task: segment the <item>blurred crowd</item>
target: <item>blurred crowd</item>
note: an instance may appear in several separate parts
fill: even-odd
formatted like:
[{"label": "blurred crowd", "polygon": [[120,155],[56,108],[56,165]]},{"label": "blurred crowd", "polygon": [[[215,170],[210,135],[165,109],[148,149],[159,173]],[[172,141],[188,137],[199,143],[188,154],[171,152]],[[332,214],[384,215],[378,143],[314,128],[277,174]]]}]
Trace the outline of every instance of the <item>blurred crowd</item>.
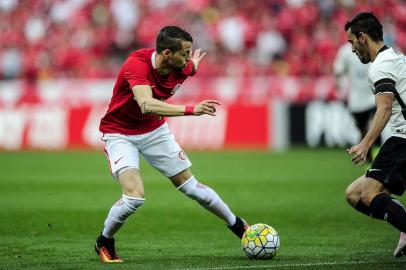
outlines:
[{"label": "blurred crowd", "polygon": [[343,26],[347,20],[359,11],[372,11],[384,22],[386,43],[406,52],[406,5],[403,1],[385,0],[192,0],[0,0],[0,79],[24,78],[29,79],[82,78],[114,78],[123,60],[131,51],[144,47],[154,47],[155,38],[160,28],[166,25],[179,25],[191,33],[194,38],[194,48],[199,47],[208,52],[205,60],[199,68],[200,76],[251,76],[266,75],[283,76],[288,75],[313,77],[331,74],[333,60],[339,46],[346,41]]}]

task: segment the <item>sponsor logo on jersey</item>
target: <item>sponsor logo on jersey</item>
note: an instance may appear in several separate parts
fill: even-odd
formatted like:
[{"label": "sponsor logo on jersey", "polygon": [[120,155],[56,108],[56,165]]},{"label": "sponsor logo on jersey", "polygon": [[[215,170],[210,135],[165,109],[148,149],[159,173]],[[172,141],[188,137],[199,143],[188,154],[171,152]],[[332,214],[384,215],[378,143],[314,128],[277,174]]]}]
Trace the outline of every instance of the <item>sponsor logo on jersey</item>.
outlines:
[{"label": "sponsor logo on jersey", "polygon": [[176,93],[179,89],[181,86],[181,84],[177,84],[172,90],[171,93],[172,95]]}]

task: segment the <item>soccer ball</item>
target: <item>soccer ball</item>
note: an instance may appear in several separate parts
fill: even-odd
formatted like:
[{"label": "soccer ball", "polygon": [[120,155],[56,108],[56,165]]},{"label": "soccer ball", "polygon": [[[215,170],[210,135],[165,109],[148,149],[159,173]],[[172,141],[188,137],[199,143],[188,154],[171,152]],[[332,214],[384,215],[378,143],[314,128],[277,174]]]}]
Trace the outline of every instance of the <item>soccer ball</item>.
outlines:
[{"label": "soccer ball", "polygon": [[279,236],[275,229],[270,226],[265,224],[260,223],[251,226],[245,231],[242,237],[242,248],[244,252],[249,258],[256,259],[272,259],[276,255],[280,245],[280,241]]}]

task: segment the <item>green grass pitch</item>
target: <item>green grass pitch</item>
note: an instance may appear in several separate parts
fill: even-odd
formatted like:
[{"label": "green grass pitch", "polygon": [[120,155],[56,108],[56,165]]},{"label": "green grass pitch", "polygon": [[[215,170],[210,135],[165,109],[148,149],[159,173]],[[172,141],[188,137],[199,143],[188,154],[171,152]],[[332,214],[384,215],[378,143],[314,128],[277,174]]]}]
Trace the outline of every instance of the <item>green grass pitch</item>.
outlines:
[{"label": "green grass pitch", "polygon": [[399,233],[385,222],[368,218],[352,210],[347,204],[344,197],[345,188],[351,181],[363,173],[363,169],[352,165],[344,149],[308,149],[300,148],[281,153],[231,151],[219,152],[190,152],[189,156],[193,163],[192,171],[199,180],[215,189],[234,211],[252,224],[260,222],[270,224],[280,233],[281,247],[275,259],[268,261],[248,260],[242,252],[240,242],[225,226],[221,221],[176,190],[167,179],[143,162],[141,167],[146,193],[146,203],[127,223],[117,235],[117,250],[127,262],[119,265],[101,265],[93,249],[94,242],[101,229],[105,217],[111,205],[120,195],[119,185],[110,178],[106,160],[102,152],[6,152],[0,153],[0,269],[189,269],[193,270],[252,269],[406,269],[406,258],[394,259],[392,253],[397,244]]}]

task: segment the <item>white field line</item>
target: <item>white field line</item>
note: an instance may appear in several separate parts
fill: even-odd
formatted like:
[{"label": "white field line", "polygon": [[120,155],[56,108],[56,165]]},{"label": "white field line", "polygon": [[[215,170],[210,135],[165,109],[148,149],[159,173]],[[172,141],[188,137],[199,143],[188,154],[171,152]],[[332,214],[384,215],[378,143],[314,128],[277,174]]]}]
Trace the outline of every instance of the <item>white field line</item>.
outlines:
[{"label": "white field line", "polygon": [[299,263],[283,264],[255,265],[248,266],[250,265],[240,266],[230,266],[216,267],[188,268],[178,268],[175,270],[209,270],[242,269],[269,269],[285,267],[305,267],[320,266],[343,265],[357,265],[375,263],[378,261],[335,261],[331,262]]}]

